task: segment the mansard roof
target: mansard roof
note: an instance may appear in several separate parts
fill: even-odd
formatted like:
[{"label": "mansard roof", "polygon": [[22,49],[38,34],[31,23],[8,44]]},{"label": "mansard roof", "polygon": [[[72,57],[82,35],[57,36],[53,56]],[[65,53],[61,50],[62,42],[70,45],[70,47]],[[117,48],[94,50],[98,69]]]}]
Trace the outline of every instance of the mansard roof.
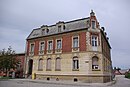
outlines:
[{"label": "mansard roof", "polygon": [[[60,21],[57,23],[53,25],[48,26],[46,25],[41,26],[40,28],[34,29],[33,30],[29,36],[28,35],[27,39],[31,39],[39,37],[51,35],[56,34],[67,32],[78,30],[82,29],[86,29],[89,28],[89,24],[90,18],[88,17],[89,18],[84,18],[70,21],[66,22]],[[58,26],[61,26],[61,30],[59,33],[58,29]]]}]

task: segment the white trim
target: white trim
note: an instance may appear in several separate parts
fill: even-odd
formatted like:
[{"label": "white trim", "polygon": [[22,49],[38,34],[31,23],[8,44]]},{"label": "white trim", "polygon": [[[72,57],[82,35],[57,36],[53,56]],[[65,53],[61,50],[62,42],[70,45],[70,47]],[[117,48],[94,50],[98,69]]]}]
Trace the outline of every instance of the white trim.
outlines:
[{"label": "white trim", "polygon": [[[96,20],[92,19],[91,22],[91,29],[96,29]],[[94,20],[95,24],[94,28],[92,28],[92,23]]]},{"label": "white trim", "polygon": [[[33,56],[34,54],[35,46],[35,42],[31,42],[29,45],[29,56]],[[32,52],[31,50],[31,45],[34,44],[34,47]]]},{"label": "white trim", "polygon": [[53,40],[48,40],[47,43],[47,50],[49,50],[48,48],[49,46],[49,41],[52,41],[52,48],[50,50],[53,50]]},{"label": "white trim", "polygon": [[[52,54],[53,52],[53,40],[48,40],[47,43],[47,54]],[[50,49],[48,49],[49,45],[49,41],[52,41],[52,48]]]},{"label": "white trim", "polygon": [[[34,42],[30,43],[30,45],[29,52],[34,52],[35,47],[35,43]],[[33,51],[31,51],[31,45],[34,44],[34,48]]]},{"label": "white trim", "polygon": [[57,46],[57,41],[60,40],[61,40],[61,48],[60,49],[62,49],[62,38],[59,38],[55,40],[56,45],[55,43],[55,49],[58,49]]},{"label": "white trim", "polygon": [[[93,51],[97,51],[99,43],[98,42],[98,36],[96,35],[91,35],[91,43],[92,49]],[[95,38],[96,36],[96,41],[94,38],[94,47],[93,45],[92,41],[93,42],[92,36],[93,37]],[[95,46],[95,40],[97,43],[96,42],[97,46]]]},{"label": "white trim", "polygon": [[[79,52],[79,38],[80,40],[79,35],[75,35],[73,36],[72,37],[72,52]],[[74,44],[73,41],[74,43],[73,39],[75,38],[78,37],[78,46],[76,47],[74,47]]]},{"label": "white trim", "polygon": [[[44,51],[45,50],[45,42],[46,41],[40,41],[39,44],[39,51]],[[44,49],[42,50],[40,50],[41,44],[43,42],[44,44],[44,48],[43,46]]]},{"label": "white trim", "polygon": [[76,47],[73,47],[74,43],[73,45],[73,38],[78,37],[78,48],[79,46],[79,35],[74,35],[73,37],[72,35],[72,48],[74,48]]}]

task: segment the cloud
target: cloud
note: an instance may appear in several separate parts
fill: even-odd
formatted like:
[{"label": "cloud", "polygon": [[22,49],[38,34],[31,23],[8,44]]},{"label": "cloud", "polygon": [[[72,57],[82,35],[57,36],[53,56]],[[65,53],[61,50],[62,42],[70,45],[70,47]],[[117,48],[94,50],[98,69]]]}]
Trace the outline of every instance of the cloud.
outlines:
[{"label": "cloud", "polygon": [[84,17],[88,17],[91,9],[93,9],[95,12],[101,26],[103,26],[106,28],[105,30],[110,38],[110,43],[112,47],[112,54],[113,66],[121,67],[125,68],[125,66],[130,67],[129,63],[127,62],[123,62],[123,58],[124,59],[126,59],[124,61],[130,61],[129,56],[130,58],[130,47],[129,45],[130,41],[129,36],[130,22],[129,17],[130,19],[130,10],[129,12],[130,4],[129,6],[130,1],[128,0],[97,0],[99,1],[91,0],[1,0],[0,3],[0,14],[1,12],[0,19],[0,43],[0,49],[6,48],[11,45],[16,51],[17,52],[24,52],[25,50],[25,46],[26,38],[34,28],[40,27],[41,25],[45,24],[49,25],[54,24],[59,21],[67,21],[75,19]]}]

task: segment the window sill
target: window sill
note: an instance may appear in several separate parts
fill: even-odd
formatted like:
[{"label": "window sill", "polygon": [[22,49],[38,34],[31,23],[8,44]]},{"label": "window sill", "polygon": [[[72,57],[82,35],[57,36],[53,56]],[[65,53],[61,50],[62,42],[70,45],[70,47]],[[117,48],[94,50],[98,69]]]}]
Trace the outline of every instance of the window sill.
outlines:
[{"label": "window sill", "polygon": [[61,71],[61,69],[55,69],[55,71]]},{"label": "window sill", "polygon": [[72,69],[72,71],[79,71],[79,69]]},{"label": "window sill", "polygon": [[51,71],[51,69],[46,69],[46,71]]},{"label": "window sill", "polygon": [[43,69],[38,69],[38,71],[43,71]]},{"label": "window sill", "polygon": [[99,69],[92,69],[92,71],[102,71]]}]

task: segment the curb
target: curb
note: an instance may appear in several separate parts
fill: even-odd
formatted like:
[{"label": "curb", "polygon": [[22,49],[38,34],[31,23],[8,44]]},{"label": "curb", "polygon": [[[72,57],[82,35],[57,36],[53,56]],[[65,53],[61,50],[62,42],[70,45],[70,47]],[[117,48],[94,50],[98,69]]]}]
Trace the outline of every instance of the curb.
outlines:
[{"label": "curb", "polygon": [[19,81],[24,82],[38,83],[45,84],[51,84],[62,85],[66,85],[79,86],[102,86],[107,85],[105,86],[110,86],[116,83],[116,80],[112,81],[113,82],[103,83],[88,83],[74,82],[67,82],[53,81],[49,81],[39,80],[25,79],[10,79],[10,81],[17,81],[19,84]]}]

